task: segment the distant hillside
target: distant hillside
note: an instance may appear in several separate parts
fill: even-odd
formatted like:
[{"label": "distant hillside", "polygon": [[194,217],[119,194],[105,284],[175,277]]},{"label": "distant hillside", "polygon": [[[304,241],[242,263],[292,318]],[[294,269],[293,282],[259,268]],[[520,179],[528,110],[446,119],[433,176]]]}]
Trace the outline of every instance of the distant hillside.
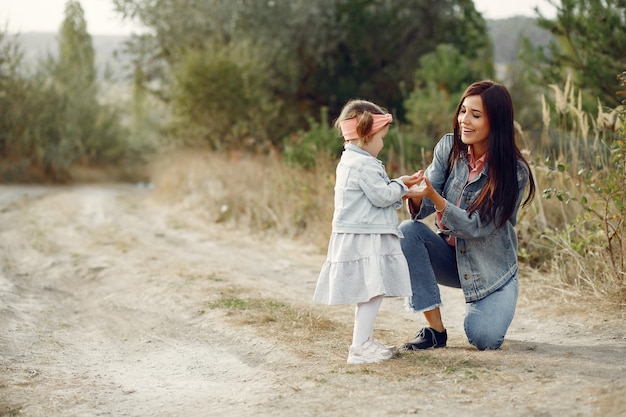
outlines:
[{"label": "distant hillside", "polygon": [[521,38],[526,37],[535,45],[547,45],[552,38],[551,33],[544,29],[538,27],[533,18],[518,16],[510,18],[495,20],[487,20],[487,29],[494,45],[494,63],[497,65],[505,65],[513,63],[516,61]]},{"label": "distant hillside", "polygon": [[[115,57],[114,52],[121,48],[127,37],[123,36],[96,35],[92,37],[93,44],[96,55],[96,65],[99,77],[103,76],[108,65],[113,77],[118,78],[123,76],[125,61]],[[58,53],[57,34],[49,32],[33,32],[19,34],[25,61],[29,65],[35,65],[41,60],[50,55],[56,57]]]}]

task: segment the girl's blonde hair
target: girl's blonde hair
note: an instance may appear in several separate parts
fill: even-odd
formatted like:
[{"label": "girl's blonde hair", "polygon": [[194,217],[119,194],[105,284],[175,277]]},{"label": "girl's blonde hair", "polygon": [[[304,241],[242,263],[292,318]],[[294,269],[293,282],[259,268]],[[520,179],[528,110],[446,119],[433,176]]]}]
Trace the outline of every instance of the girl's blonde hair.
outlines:
[{"label": "girl's blonde hair", "polygon": [[388,113],[384,108],[366,100],[354,99],[347,102],[334,124],[334,125],[341,133],[340,122],[357,117],[357,131],[359,138],[359,144],[365,145],[371,141],[373,134],[371,133],[374,120],[373,119],[372,114],[384,115]]}]

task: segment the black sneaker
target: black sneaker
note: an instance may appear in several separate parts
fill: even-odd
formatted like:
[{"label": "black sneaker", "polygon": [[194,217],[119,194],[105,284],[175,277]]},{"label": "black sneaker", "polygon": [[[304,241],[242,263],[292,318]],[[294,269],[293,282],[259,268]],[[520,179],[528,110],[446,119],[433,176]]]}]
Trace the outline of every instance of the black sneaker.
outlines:
[{"label": "black sneaker", "polygon": [[439,332],[429,327],[423,327],[418,333],[414,339],[406,343],[402,346],[402,350],[420,350],[432,348],[441,348],[446,346],[447,338],[447,331]]}]

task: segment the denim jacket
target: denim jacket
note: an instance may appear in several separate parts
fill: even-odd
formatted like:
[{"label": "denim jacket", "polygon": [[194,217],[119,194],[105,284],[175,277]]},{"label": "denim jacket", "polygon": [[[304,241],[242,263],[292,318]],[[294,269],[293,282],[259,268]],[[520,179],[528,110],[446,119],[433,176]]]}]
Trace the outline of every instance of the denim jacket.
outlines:
[{"label": "denim jacket", "polygon": [[390,180],[381,161],[357,146],[347,143],[336,170],[336,177],[332,231],[336,233],[379,234],[392,234],[403,237],[398,227],[398,216],[396,210],[402,207],[402,198],[409,190],[401,180]]},{"label": "denim jacket", "polygon": [[[468,184],[469,164],[467,157],[459,159],[453,166],[448,176],[448,159],[453,143],[453,134],[447,134],[435,145],[433,160],[424,173],[434,187],[448,202],[440,222],[447,230],[439,230],[440,233],[456,236],[456,256],[459,279],[467,302],[473,302],[483,298],[497,290],[518,272],[517,256],[518,244],[515,229],[517,215],[529,177],[529,173],[525,164],[518,163],[516,167],[519,191],[514,213],[502,227],[496,227],[497,219],[486,224],[481,219],[478,212],[471,213],[466,210],[477,197],[487,182],[489,173],[488,160],[480,174]],[[413,221],[424,218],[436,211],[430,199],[424,198],[418,213],[412,215]]]}]

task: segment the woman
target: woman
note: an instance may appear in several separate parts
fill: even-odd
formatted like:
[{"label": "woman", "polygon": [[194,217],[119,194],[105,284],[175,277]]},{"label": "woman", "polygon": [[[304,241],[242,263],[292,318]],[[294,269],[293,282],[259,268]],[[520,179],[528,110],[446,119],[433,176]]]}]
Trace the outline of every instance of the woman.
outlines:
[{"label": "woman", "polygon": [[[401,241],[402,250],[408,260],[412,291],[408,304],[410,309],[423,313],[428,326],[420,330],[415,338],[404,345],[403,350],[415,350],[445,347],[447,340],[447,334],[440,312],[441,301],[438,284],[462,289],[466,300],[465,332],[470,343],[480,350],[499,349],[514,315],[518,292],[517,237],[514,229],[518,210],[523,200],[525,206],[534,198],[535,186],[533,177],[528,165],[514,142],[514,115],[511,97],[505,87],[491,81],[482,81],[469,85],[456,110],[453,133],[445,135],[435,147],[433,161],[422,175],[423,185],[411,187],[408,202],[411,219],[399,225],[404,237]],[[437,234],[419,220],[436,212]],[[527,185],[530,191],[524,201],[524,190]]]}]

